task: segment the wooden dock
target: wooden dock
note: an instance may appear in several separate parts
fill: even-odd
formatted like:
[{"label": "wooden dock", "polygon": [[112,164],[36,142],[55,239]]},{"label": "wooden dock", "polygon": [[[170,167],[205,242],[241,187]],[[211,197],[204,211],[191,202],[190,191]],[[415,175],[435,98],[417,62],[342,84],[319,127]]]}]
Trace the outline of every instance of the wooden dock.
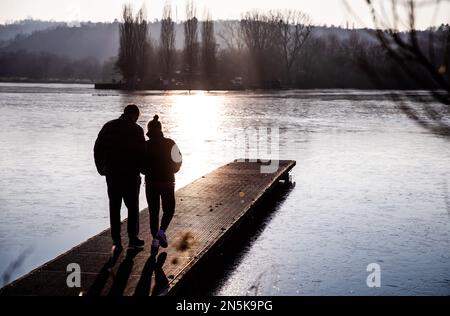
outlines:
[{"label": "wooden dock", "polygon": [[[126,225],[122,224],[122,237],[125,249],[120,253],[113,255],[111,249],[110,229],[106,230],[38,268],[0,290],[0,295],[76,296],[83,295],[94,295],[141,296],[175,294],[181,285],[188,288],[191,284],[183,284],[200,263],[206,263],[209,256],[221,247],[231,234],[238,231],[240,225],[256,208],[259,201],[275,187],[280,180],[286,179],[290,171],[295,165],[295,161],[279,161],[278,171],[268,174],[261,173],[261,162],[236,161],[219,168],[197,180],[176,192],[176,214],[167,232],[169,247],[165,249],[160,248],[158,254],[150,253],[151,242],[148,209],[140,212],[140,237],[145,240],[146,246],[142,251],[127,250]],[[68,265],[73,263],[78,264],[81,270],[81,287],[68,287],[67,280],[72,271],[67,271]]]}]

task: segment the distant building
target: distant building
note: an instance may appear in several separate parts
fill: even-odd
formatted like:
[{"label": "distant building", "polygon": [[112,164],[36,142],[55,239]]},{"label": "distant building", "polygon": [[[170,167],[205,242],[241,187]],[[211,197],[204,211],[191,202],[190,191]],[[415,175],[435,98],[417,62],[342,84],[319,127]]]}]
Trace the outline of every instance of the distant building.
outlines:
[{"label": "distant building", "polygon": [[231,80],[232,87],[235,88],[242,88],[243,86],[243,78],[241,77],[235,77],[235,78]]}]

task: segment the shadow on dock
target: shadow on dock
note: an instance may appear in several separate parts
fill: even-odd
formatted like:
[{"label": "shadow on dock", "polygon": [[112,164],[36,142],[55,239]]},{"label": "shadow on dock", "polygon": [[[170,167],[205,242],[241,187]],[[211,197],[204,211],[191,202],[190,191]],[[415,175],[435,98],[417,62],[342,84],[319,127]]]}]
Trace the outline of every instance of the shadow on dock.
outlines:
[{"label": "shadow on dock", "polygon": [[[127,249],[125,258],[120,264],[115,274],[113,270],[120,256],[122,251],[113,251],[111,258],[104,266],[95,280],[86,296],[100,296],[104,290],[108,288],[108,280],[113,280],[109,290],[108,296],[123,296],[133,269],[134,263],[134,259],[143,249]],[[167,257],[167,253],[163,252],[158,255],[158,252],[152,251],[148,259],[144,264],[140,278],[135,289],[134,296],[159,296],[167,294],[169,287],[169,281],[164,272],[163,268]],[[152,291],[152,280],[154,280],[154,285]]]},{"label": "shadow on dock", "polygon": [[[169,281],[163,269],[165,263],[167,258],[167,253],[163,252],[158,255],[153,251],[151,255],[145,264],[141,276],[134,293],[134,296],[158,296],[165,295],[169,288]],[[151,292],[151,283],[153,273],[154,275],[154,280],[155,284]]]}]

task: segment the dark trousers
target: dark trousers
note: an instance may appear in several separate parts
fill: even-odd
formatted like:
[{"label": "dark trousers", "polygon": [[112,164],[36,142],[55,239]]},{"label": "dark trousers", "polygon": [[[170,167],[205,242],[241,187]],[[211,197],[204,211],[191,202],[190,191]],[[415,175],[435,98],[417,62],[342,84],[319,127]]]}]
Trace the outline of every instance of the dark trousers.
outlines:
[{"label": "dark trousers", "polygon": [[[146,183],[146,195],[149,209],[150,219],[150,227],[153,238],[155,238],[159,229],[166,231],[174,215],[175,209],[175,203],[174,182],[154,182],[150,181]],[[159,221],[160,203],[162,200],[163,217],[162,215],[161,225],[159,228]]]},{"label": "dark trousers", "polygon": [[111,233],[114,244],[121,244],[121,219],[120,212],[123,200],[128,210],[128,220],[127,224],[128,236],[130,240],[134,240],[138,237],[139,229],[139,196],[141,180],[140,176],[131,174],[132,175],[107,175],[106,179],[108,190],[110,213],[110,217]]}]

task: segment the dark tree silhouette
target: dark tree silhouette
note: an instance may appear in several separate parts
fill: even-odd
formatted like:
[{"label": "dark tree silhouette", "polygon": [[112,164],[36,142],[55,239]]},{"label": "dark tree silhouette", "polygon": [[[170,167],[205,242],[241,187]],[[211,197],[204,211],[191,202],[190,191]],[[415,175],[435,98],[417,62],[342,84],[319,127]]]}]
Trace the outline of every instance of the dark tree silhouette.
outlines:
[{"label": "dark tree silhouette", "polygon": [[209,86],[214,82],[213,77],[216,71],[216,58],[217,46],[215,36],[214,27],[214,23],[211,17],[210,13],[207,13],[205,19],[202,23],[202,46],[201,57],[204,75],[205,75],[205,81]]},{"label": "dark tree silhouette", "polygon": [[274,13],[278,22],[276,31],[277,33],[276,39],[279,47],[278,49],[282,57],[284,72],[284,81],[290,86],[292,85],[293,67],[300,57],[300,52],[311,33],[312,28],[310,18],[305,14],[299,11],[293,10],[286,10]]},{"label": "dark tree silhouette", "polygon": [[147,39],[148,28],[145,16],[145,9],[141,8],[138,12],[135,19],[134,17],[131,5],[125,5],[123,8],[123,20],[119,27],[120,42],[117,66],[125,81],[128,87],[133,88],[136,86],[137,81],[142,81],[146,76],[148,69],[148,56],[150,53],[150,45]]},{"label": "dark tree silhouette", "polygon": [[133,14],[131,5],[124,5],[122,15],[123,20],[119,27],[120,44],[118,57],[117,66],[125,81],[129,85],[133,86],[136,75],[137,67],[137,51],[134,33],[135,28]]},{"label": "dark tree silhouette", "polygon": [[175,56],[175,24],[172,18],[172,11],[171,6],[169,2],[167,2],[164,8],[163,13],[163,18],[161,21],[160,46],[159,51],[159,55],[161,67],[161,73],[164,78],[170,78],[174,66]]},{"label": "dark tree silhouette", "polygon": [[240,23],[242,36],[254,65],[253,71],[249,71],[251,77],[254,85],[258,87],[264,86],[265,82],[271,78],[273,74],[269,70],[271,62],[271,55],[273,52],[276,45],[276,31],[277,21],[274,15],[270,14],[266,14],[255,10],[250,12],[245,13],[242,18]]},{"label": "dark tree silhouette", "polygon": [[151,50],[152,50],[150,42],[148,40],[149,33],[148,30],[148,25],[145,12],[145,8],[143,6],[138,12],[136,16],[134,25],[135,29],[135,38],[137,54],[137,77],[139,82],[144,81],[149,73],[151,58]]},{"label": "dark tree silhouette", "polygon": [[221,21],[222,26],[221,31],[218,32],[218,36],[222,41],[225,45],[227,50],[234,51],[243,51],[245,44],[242,37],[242,33],[240,27],[239,21]]},{"label": "dark tree silhouette", "polygon": [[196,8],[193,1],[188,1],[186,5],[186,20],[184,23],[184,50],[183,54],[184,66],[186,72],[188,89],[191,90],[193,81],[194,75],[197,69],[198,59],[198,20],[196,16]]}]

